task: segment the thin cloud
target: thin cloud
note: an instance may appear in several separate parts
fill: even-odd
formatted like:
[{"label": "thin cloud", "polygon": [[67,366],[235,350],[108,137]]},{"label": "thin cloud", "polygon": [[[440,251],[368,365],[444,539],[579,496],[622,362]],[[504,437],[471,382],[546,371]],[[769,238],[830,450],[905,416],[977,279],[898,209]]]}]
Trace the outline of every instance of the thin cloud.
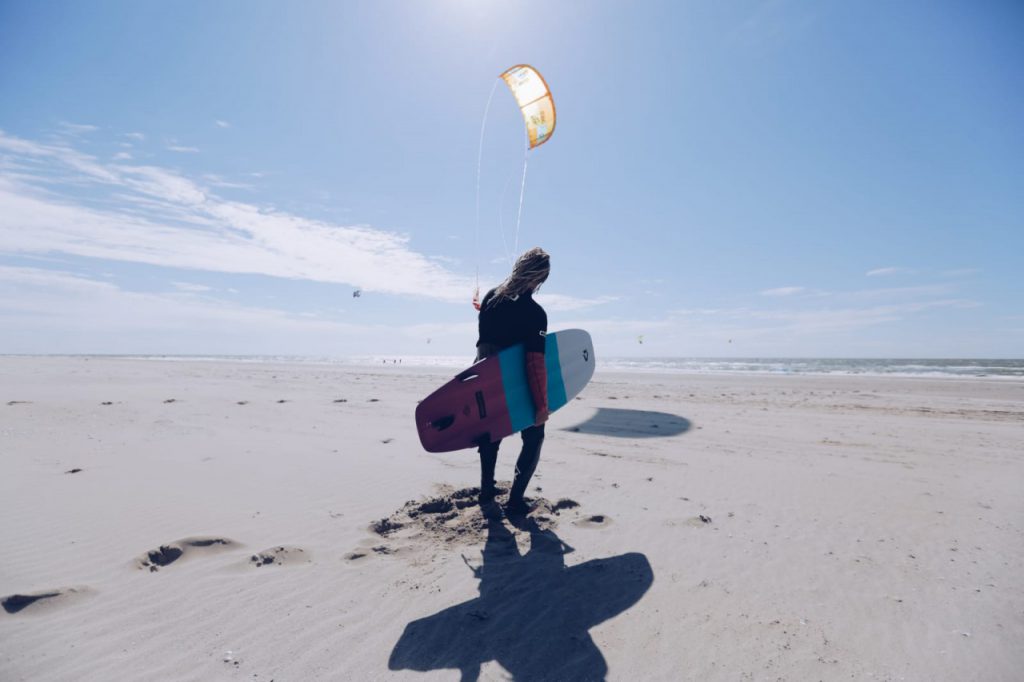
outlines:
[{"label": "thin cloud", "polygon": [[[472,290],[471,279],[449,271],[443,264],[410,249],[408,236],[363,225],[344,225],[316,220],[254,204],[223,199],[208,187],[163,167],[104,163],[69,146],[38,143],[0,133],[0,157],[17,165],[17,172],[10,171],[7,162],[0,168],[0,252],[23,255],[53,253],[227,273],[251,273],[356,286],[365,291],[464,303]],[[80,199],[82,188],[93,190],[88,200]]]},{"label": "thin cloud", "polygon": [[805,287],[794,286],[789,287],[782,287],[763,290],[758,293],[762,296],[775,297],[783,297],[795,295],[805,291]]},{"label": "thin cloud", "polygon": [[6,168],[13,167],[27,171],[16,178],[39,186],[63,184],[71,185],[92,182],[109,183],[116,180],[117,175],[94,157],[79,152],[64,144],[38,143],[7,135],[0,129],[0,152],[6,153],[2,158],[6,165],[0,178],[8,177]]},{"label": "thin cloud", "polygon": [[87,124],[79,124],[65,121],[58,124],[58,131],[64,134],[74,136],[78,136],[92,133],[98,130],[98,126]]},{"label": "thin cloud", "polygon": [[587,318],[577,318],[564,321],[559,324],[559,328],[579,328],[588,330],[592,334],[607,334],[624,335],[632,339],[636,335],[645,335],[654,331],[665,331],[667,336],[678,325],[678,321],[666,318],[659,319]]},{"label": "thin cloud", "polygon": [[947,296],[955,292],[955,285],[948,284],[938,284],[902,287],[876,288],[837,293],[834,295],[836,299],[853,301],[882,299],[897,300],[918,299],[922,297],[941,296]]},{"label": "thin cloud", "polygon": [[147,138],[143,133],[139,132],[130,132],[124,134],[124,136],[137,141],[143,141]]},{"label": "thin cloud", "polygon": [[746,307],[697,309],[685,309],[673,311],[672,318],[679,320],[706,320],[709,326],[720,327],[736,323],[742,326],[749,333],[762,333],[783,331],[795,334],[808,334],[827,331],[847,331],[905,319],[916,314],[937,309],[961,309],[978,307],[982,304],[972,300],[959,298],[934,299],[875,304],[863,306],[769,309]]},{"label": "thin cloud", "polygon": [[181,153],[199,153],[200,149],[196,147],[177,145],[178,144],[167,145],[166,149],[170,151]]},{"label": "thin cloud", "polygon": [[229,123],[223,120],[216,120],[215,123],[216,126],[223,129],[229,128],[231,127]]},{"label": "thin cloud", "polygon": [[904,267],[896,266],[890,266],[886,267],[883,267],[870,270],[865,273],[866,276],[871,277],[884,276],[898,274],[911,274],[915,271]]},{"label": "thin cloud", "polygon": [[545,308],[551,311],[558,312],[572,311],[585,309],[607,304],[619,300],[619,297],[611,296],[603,296],[592,298],[582,298],[559,294],[551,293],[538,293],[536,297],[539,303]]},{"label": "thin cloud", "polygon": [[176,290],[193,293],[199,293],[212,291],[212,288],[208,286],[199,284],[184,282],[171,282],[171,284]]},{"label": "thin cloud", "polygon": [[[229,297],[220,299],[212,289],[186,282],[176,282],[175,290],[161,293],[130,291],[115,284],[68,271],[30,267],[0,266],[0,351],[12,353],[240,354],[342,356],[377,348],[384,352],[406,352],[410,348],[461,350],[471,361],[471,348],[463,348],[467,339],[475,338],[476,322],[435,323],[400,326],[380,324],[355,324],[339,318],[340,311],[310,311],[294,312],[267,306],[244,305]],[[234,289],[227,289],[226,294],[239,293]]]},{"label": "thin cloud", "polygon": [[853,330],[889,322],[899,321],[911,315],[934,309],[947,308],[966,308],[979,306],[976,302],[960,299],[941,300],[874,306],[863,308],[850,308],[776,311],[748,311],[744,312],[753,320],[760,320],[768,323],[777,331],[782,330],[798,334],[804,334]]},{"label": "thin cloud", "polygon": [[222,176],[215,174],[203,174],[202,179],[211,186],[220,188],[239,189],[251,190],[254,187],[250,184],[232,181],[227,179]]},{"label": "thin cloud", "polygon": [[449,338],[458,341],[475,338],[478,330],[477,321],[466,321],[468,322],[444,323],[421,323],[405,326],[397,329],[403,336],[414,339],[429,339],[436,340],[444,338]]},{"label": "thin cloud", "polygon": [[114,161],[131,160],[133,157],[131,153],[125,152],[119,152],[112,157]]},{"label": "thin cloud", "polygon": [[[33,347],[25,349],[10,346],[18,341],[13,337],[4,342],[7,352],[89,352],[89,347],[104,352],[147,352],[147,347],[160,352],[173,348],[183,349],[174,352],[197,352],[244,347],[253,352],[280,352],[292,340],[328,338],[342,340],[358,336],[367,340],[384,333],[379,326],[357,325],[269,308],[240,305],[187,292],[158,294],[127,291],[109,282],[96,280],[69,272],[20,267],[0,266],[0,329],[29,329],[37,332]],[[194,334],[197,327],[203,329],[203,335]]]},{"label": "thin cloud", "polygon": [[[755,349],[755,353],[790,356],[819,348],[826,338],[834,353],[856,354],[865,348],[858,332],[866,329],[903,324],[919,316],[938,311],[954,311],[980,307],[979,302],[958,298],[939,299],[854,306],[769,309],[750,307],[678,309],[660,319],[581,319],[566,322],[559,327],[581,327],[591,332],[597,346],[604,348],[604,355],[642,352],[676,356],[698,355],[711,356],[740,352],[738,348]],[[644,337],[642,350],[637,342],[640,335]]]},{"label": "thin cloud", "polygon": [[442,263],[450,265],[458,265],[462,263],[462,259],[455,257],[451,256],[439,255],[434,255],[430,258],[438,263]]},{"label": "thin cloud", "polygon": [[959,268],[955,269],[943,270],[938,274],[948,277],[963,277],[981,273],[981,269],[977,268]]}]

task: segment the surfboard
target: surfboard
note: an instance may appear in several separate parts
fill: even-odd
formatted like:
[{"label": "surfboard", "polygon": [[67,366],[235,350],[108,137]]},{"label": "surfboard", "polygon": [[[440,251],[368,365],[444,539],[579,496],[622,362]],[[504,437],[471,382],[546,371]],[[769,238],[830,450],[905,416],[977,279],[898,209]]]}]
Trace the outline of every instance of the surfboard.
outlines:
[{"label": "surfboard", "polygon": [[[448,452],[477,446],[484,442],[493,442],[534,425],[535,411],[526,377],[524,345],[517,345],[502,350],[498,354],[480,361],[460,373],[420,402],[414,414],[421,445],[429,452]],[[578,395],[594,375],[595,357],[591,336],[585,330],[571,329],[550,333],[546,336],[545,355],[549,412],[553,413]]]}]

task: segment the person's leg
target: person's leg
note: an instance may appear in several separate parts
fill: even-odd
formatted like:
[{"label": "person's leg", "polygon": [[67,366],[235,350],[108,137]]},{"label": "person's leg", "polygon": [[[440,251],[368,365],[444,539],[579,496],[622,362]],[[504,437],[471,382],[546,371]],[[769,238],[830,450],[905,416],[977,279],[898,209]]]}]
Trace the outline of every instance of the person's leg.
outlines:
[{"label": "person's leg", "polygon": [[[494,478],[497,457],[501,439],[492,443],[486,442],[481,444],[478,449],[480,457],[481,471],[481,482],[479,500],[480,505],[488,504],[494,500],[497,492],[496,483]],[[497,353],[499,349],[491,343],[480,343],[477,347],[476,361],[478,362]]]},{"label": "person's leg", "polygon": [[544,437],[544,424],[527,428],[522,433],[523,446],[516,464],[515,479],[509,495],[509,507],[525,508],[524,496],[531,478],[537,466]]},{"label": "person's leg", "polygon": [[493,501],[496,493],[496,485],[494,480],[496,463],[501,439],[496,442],[482,444],[478,449],[480,457],[481,470],[480,503],[485,504]]}]

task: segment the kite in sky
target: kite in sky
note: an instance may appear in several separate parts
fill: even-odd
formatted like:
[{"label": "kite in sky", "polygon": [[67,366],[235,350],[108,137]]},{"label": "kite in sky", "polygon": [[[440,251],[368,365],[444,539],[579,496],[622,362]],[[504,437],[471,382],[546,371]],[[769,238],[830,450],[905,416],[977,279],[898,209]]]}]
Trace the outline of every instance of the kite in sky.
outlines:
[{"label": "kite in sky", "polygon": [[545,80],[534,68],[528,65],[516,65],[500,75],[512,92],[522,112],[527,129],[530,150],[549,140],[555,128],[556,116],[552,96]]},{"label": "kite in sky", "polygon": [[[527,153],[548,141],[555,130],[556,114],[553,99],[547,83],[537,70],[528,65],[520,64],[510,68],[500,75],[512,93],[522,113],[526,127],[527,141]],[[494,92],[493,87],[488,98],[481,124],[480,143],[478,154],[476,190],[476,259],[477,263],[476,286],[472,302],[474,308],[480,311],[479,262],[480,194],[481,161],[483,150],[483,139],[487,116]],[[527,157],[524,155],[518,214],[517,212],[513,253],[518,253],[519,233],[526,179]],[[506,257],[512,260],[506,250]]]}]

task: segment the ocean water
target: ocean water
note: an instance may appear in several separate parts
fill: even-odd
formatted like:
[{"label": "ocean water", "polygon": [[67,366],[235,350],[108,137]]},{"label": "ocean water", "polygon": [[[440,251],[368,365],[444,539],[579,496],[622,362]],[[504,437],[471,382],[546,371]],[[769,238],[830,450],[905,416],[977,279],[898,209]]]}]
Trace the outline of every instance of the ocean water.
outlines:
[{"label": "ocean water", "polygon": [[[597,356],[597,371],[656,373],[707,374],[721,373],[795,375],[807,374],[846,375],[870,375],[932,377],[976,377],[1018,379],[1024,378],[1024,359],[876,359],[854,358],[628,358],[620,357],[604,358]],[[122,356],[118,357],[167,361],[209,361],[266,364],[285,363],[340,365],[370,367],[447,368],[459,370],[472,364],[473,358],[469,354],[462,356],[367,356],[340,358],[301,356]]]},{"label": "ocean water", "polygon": [[1024,359],[881,359],[843,358],[610,358],[603,361],[599,358],[599,367],[608,370],[652,372],[709,373],[802,374],[916,376],[1024,378]]},{"label": "ocean water", "polygon": [[[853,358],[626,358],[618,357],[604,358],[597,356],[597,371],[696,373],[701,374],[721,373],[867,375],[1024,378],[1024,359],[875,359]],[[461,369],[471,364],[473,358],[445,356],[404,356],[400,358],[380,357],[346,358],[345,363],[368,365],[396,365],[400,359],[403,366],[428,366]]]}]

